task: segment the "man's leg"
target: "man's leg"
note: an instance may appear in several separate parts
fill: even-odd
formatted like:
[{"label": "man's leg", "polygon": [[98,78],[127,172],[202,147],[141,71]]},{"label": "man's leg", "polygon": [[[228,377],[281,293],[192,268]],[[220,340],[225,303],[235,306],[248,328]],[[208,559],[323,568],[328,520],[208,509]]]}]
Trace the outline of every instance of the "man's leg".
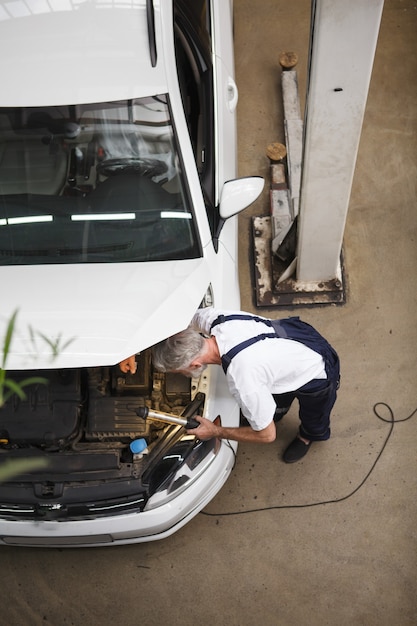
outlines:
[{"label": "man's leg", "polygon": [[295,462],[302,458],[308,451],[312,441],[320,441],[327,440],[330,436],[330,414],[336,399],[337,387],[337,383],[328,379],[321,380],[317,379],[309,382],[295,393],[300,405],[299,414],[301,424],[298,437],[293,441],[284,453],[284,461],[290,463]]},{"label": "man's leg", "polygon": [[295,392],[280,394],[272,394],[276,404],[276,408],[274,418],[275,423],[279,422],[289,410],[293,401],[295,398]]},{"label": "man's leg", "polygon": [[300,435],[304,438],[310,441],[321,441],[329,439],[330,435],[330,414],[336,400],[337,386],[335,382],[327,380],[314,380],[309,383],[298,390],[297,395],[300,407],[299,410],[299,415],[301,423],[300,430]]}]

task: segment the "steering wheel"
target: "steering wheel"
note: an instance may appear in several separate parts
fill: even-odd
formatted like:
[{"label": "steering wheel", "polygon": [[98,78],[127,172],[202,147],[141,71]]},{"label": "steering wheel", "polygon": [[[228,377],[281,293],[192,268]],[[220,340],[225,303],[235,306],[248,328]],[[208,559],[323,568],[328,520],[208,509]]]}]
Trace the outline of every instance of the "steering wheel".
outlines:
[{"label": "steering wheel", "polygon": [[118,158],[108,159],[97,164],[96,168],[98,173],[107,177],[127,173],[135,173],[149,177],[159,176],[165,173],[168,169],[166,163],[163,162],[157,159],[134,157],[127,157],[125,158]]}]

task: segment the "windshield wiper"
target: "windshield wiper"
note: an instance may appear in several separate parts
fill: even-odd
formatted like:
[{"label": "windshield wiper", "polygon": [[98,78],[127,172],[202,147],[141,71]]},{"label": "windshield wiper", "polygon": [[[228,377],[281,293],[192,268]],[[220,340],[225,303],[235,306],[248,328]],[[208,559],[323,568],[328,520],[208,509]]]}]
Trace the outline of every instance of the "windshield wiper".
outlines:
[{"label": "windshield wiper", "polygon": [[56,248],[34,249],[14,249],[12,250],[0,249],[0,257],[46,257],[44,258],[71,256],[79,256],[95,254],[105,254],[111,252],[117,252],[129,250],[132,246],[132,242],[120,244],[113,244],[91,247],[87,250],[83,248]]}]

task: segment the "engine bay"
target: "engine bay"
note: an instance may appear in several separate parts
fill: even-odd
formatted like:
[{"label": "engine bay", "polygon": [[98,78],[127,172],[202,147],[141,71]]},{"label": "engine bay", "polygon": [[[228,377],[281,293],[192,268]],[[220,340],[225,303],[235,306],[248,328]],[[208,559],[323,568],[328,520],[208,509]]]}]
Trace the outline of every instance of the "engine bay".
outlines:
[{"label": "engine bay", "polygon": [[42,377],[46,380],[46,384],[38,383],[25,388],[26,399],[22,400],[16,395],[12,396],[0,412],[0,429],[3,443],[12,448],[36,447],[47,452],[85,448],[96,449],[108,444],[119,446],[128,445],[134,438],[143,437],[151,441],[158,437],[157,432],[165,428],[166,424],[155,424],[138,417],[135,411],[139,406],[148,406],[154,409],[180,415],[191,401],[191,380],[179,374],[162,374],[151,370],[150,352],[146,351],[136,356],[137,370],[135,374],[121,372],[119,366],[78,369],[45,370],[9,372],[9,377],[18,383],[32,376]]},{"label": "engine bay", "polygon": [[[0,483],[0,514],[15,518],[28,517],[56,519],[94,515],[143,509],[148,499],[176,470],[198,446],[211,447],[187,434],[182,426],[140,418],[136,412],[140,406],[174,415],[190,417],[203,412],[204,394],[199,393],[195,382],[180,374],[162,374],[152,369],[150,349],[136,355],[137,369],[134,374],[121,372],[119,366],[72,369],[7,372],[10,378],[20,383],[32,376],[43,377],[46,384],[39,382],[26,386],[24,401],[14,394],[0,410],[0,465],[10,461],[25,461],[29,468]],[[131,442],[144,438],[147,447],[141,455],[132,453]],[[28,466],[33,459],[45,460],[45,467],[33,470]]]}]

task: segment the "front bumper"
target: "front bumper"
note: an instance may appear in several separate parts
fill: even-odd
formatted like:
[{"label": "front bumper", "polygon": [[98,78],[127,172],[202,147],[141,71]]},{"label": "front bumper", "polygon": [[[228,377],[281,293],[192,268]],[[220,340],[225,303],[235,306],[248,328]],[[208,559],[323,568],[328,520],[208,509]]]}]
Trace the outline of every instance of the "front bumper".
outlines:
[{"label": "front bumper", "polygon": [[85,547],[119,545],[147,542],[166,538],[184,526],[208,504],[223,486],[230,474],[234,464],[236,445],[222,441],[219,451],[206,471],[186,489],[171,501],[155,509],[143,512],[88,520],[66,521],[12,521],[0,520],[0,545],[61,548],[68,547]]}]

